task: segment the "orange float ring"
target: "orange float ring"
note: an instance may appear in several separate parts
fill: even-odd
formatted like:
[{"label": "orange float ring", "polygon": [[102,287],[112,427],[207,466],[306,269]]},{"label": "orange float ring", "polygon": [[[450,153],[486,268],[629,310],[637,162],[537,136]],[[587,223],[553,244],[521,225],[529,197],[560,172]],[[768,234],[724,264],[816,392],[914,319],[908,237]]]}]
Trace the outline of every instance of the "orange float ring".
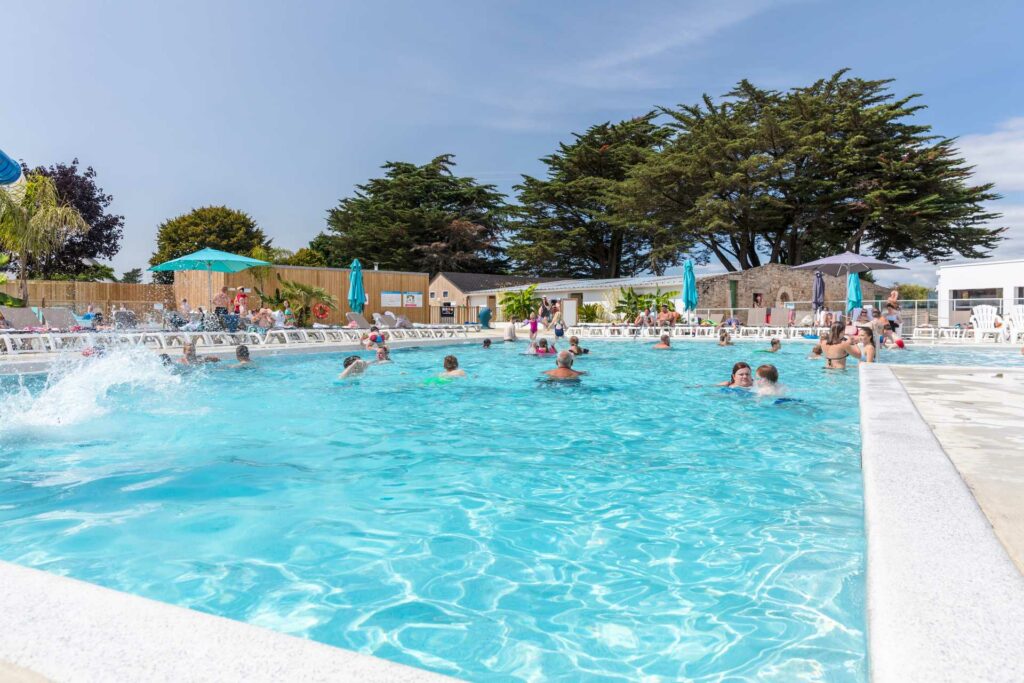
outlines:
[{"label": "orange float ring", "polygon": [[330,308],[325,304],[321,303],[316,303],[312,308],[312,312],[315,318],[321,320],[327,318],[330,312]]}]

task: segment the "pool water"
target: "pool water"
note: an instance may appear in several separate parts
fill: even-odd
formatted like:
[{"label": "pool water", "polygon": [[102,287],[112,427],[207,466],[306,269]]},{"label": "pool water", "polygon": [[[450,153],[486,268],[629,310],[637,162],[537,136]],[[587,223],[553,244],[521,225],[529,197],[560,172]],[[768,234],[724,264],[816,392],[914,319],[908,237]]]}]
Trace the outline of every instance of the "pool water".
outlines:
[{"label": "pool water", "polygon": [[[258,359],[252,368],[167,369],[144,351],[121,351],[95,359],[71,359],[48,377],[0,379],[0,558],[471,680],[867,680],[857,371],[824,372],[797,343],[769,356],[750,343],[727,348],[694,342],[663,352],[641,342],[589,342],[592,353],[576,363],[589,373],[578,385],[537,381],[553,359],[523,356],[524,343],[395,350],[391,364],[374,365],[356,382],[337,381],[344,353]],[[792,403],[714,387],[738,360],[776,363]],[[470,377],[437,386],[427,383],[447,353],[456,353]]]}]

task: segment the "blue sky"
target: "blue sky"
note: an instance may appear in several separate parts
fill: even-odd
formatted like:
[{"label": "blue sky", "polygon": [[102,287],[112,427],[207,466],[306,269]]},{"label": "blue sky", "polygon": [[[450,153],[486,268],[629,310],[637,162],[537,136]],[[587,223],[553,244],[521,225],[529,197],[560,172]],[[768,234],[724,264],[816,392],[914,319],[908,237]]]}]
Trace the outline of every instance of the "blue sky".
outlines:
[{"label": "blue sky", "polygon": [[[628,118],[656,106],[693,101],[703,93],[720,94],[741,78],[779,89],[807,83],[845,66],[866,78],[893,77],[897,93],[921,92],[928,107],[921,117],[943,135],[962,137],[964,154],[1005,197],[997,204],[1015,237],[995,254],[997,258],[1024,257],[1024,43],[1020,39],[1024,8],[1022,2],[864,2],[712,0],[697,2],[479,2],[65,2],[5,3],[2,15],[5,55],[18,55],[4,71],[4,101],[0,108],[0,148],[32,165],[79,159],[97,170],[101,186],[115,197],[113,209],[127,217],[122,251],[112,262],[118,272],[147,264],[159,222],[202,205],[223,204],[249,212],[280,247],[298,249],[323,228],[325,212],[389,160],[424,161],[445,152],[456,154],[459,170],[509,190],[522,173],[542,173],[538,159],[572,134],[600,121]],[[917,267],[903,279],[930,280],[932,268]]]}]

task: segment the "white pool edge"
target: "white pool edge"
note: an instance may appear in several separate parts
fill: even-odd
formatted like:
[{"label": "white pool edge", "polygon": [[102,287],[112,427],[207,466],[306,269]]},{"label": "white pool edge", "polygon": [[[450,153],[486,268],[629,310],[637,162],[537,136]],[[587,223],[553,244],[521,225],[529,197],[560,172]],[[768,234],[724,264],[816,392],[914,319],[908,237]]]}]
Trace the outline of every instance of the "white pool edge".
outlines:
[{"label": "white pool edge", "polygon": [[10,563],[0,562],[0,663],[12,664],[54,681],[380,681],[440,682],[454,679],[420,669],[223,618],[159,602]]},{"label": "white pool edge", "polygon": [[1018,682],[1024,680],[1024,579],[1010,559],[973,496],[890,367],[883,365],[860,366],[860,405],[867,561],[867,594],[869,657],[872,680],[878,683],[958,681]]}]

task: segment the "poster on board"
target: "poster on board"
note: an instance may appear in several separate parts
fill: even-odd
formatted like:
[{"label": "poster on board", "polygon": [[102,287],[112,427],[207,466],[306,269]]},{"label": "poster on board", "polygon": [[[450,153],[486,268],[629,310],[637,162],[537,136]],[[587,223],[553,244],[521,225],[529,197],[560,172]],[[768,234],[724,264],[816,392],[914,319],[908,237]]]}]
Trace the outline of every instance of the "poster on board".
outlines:
[{"label": "poster on board", "polygon": [[403,307],[412,307],[419,308],[423,306],[423,292],[407,291],[403,293]]},{"label": "poster on board", "polygon": [[381,307],[402,307],[403,301],[402,292],[398,291],[381,291]]}]

